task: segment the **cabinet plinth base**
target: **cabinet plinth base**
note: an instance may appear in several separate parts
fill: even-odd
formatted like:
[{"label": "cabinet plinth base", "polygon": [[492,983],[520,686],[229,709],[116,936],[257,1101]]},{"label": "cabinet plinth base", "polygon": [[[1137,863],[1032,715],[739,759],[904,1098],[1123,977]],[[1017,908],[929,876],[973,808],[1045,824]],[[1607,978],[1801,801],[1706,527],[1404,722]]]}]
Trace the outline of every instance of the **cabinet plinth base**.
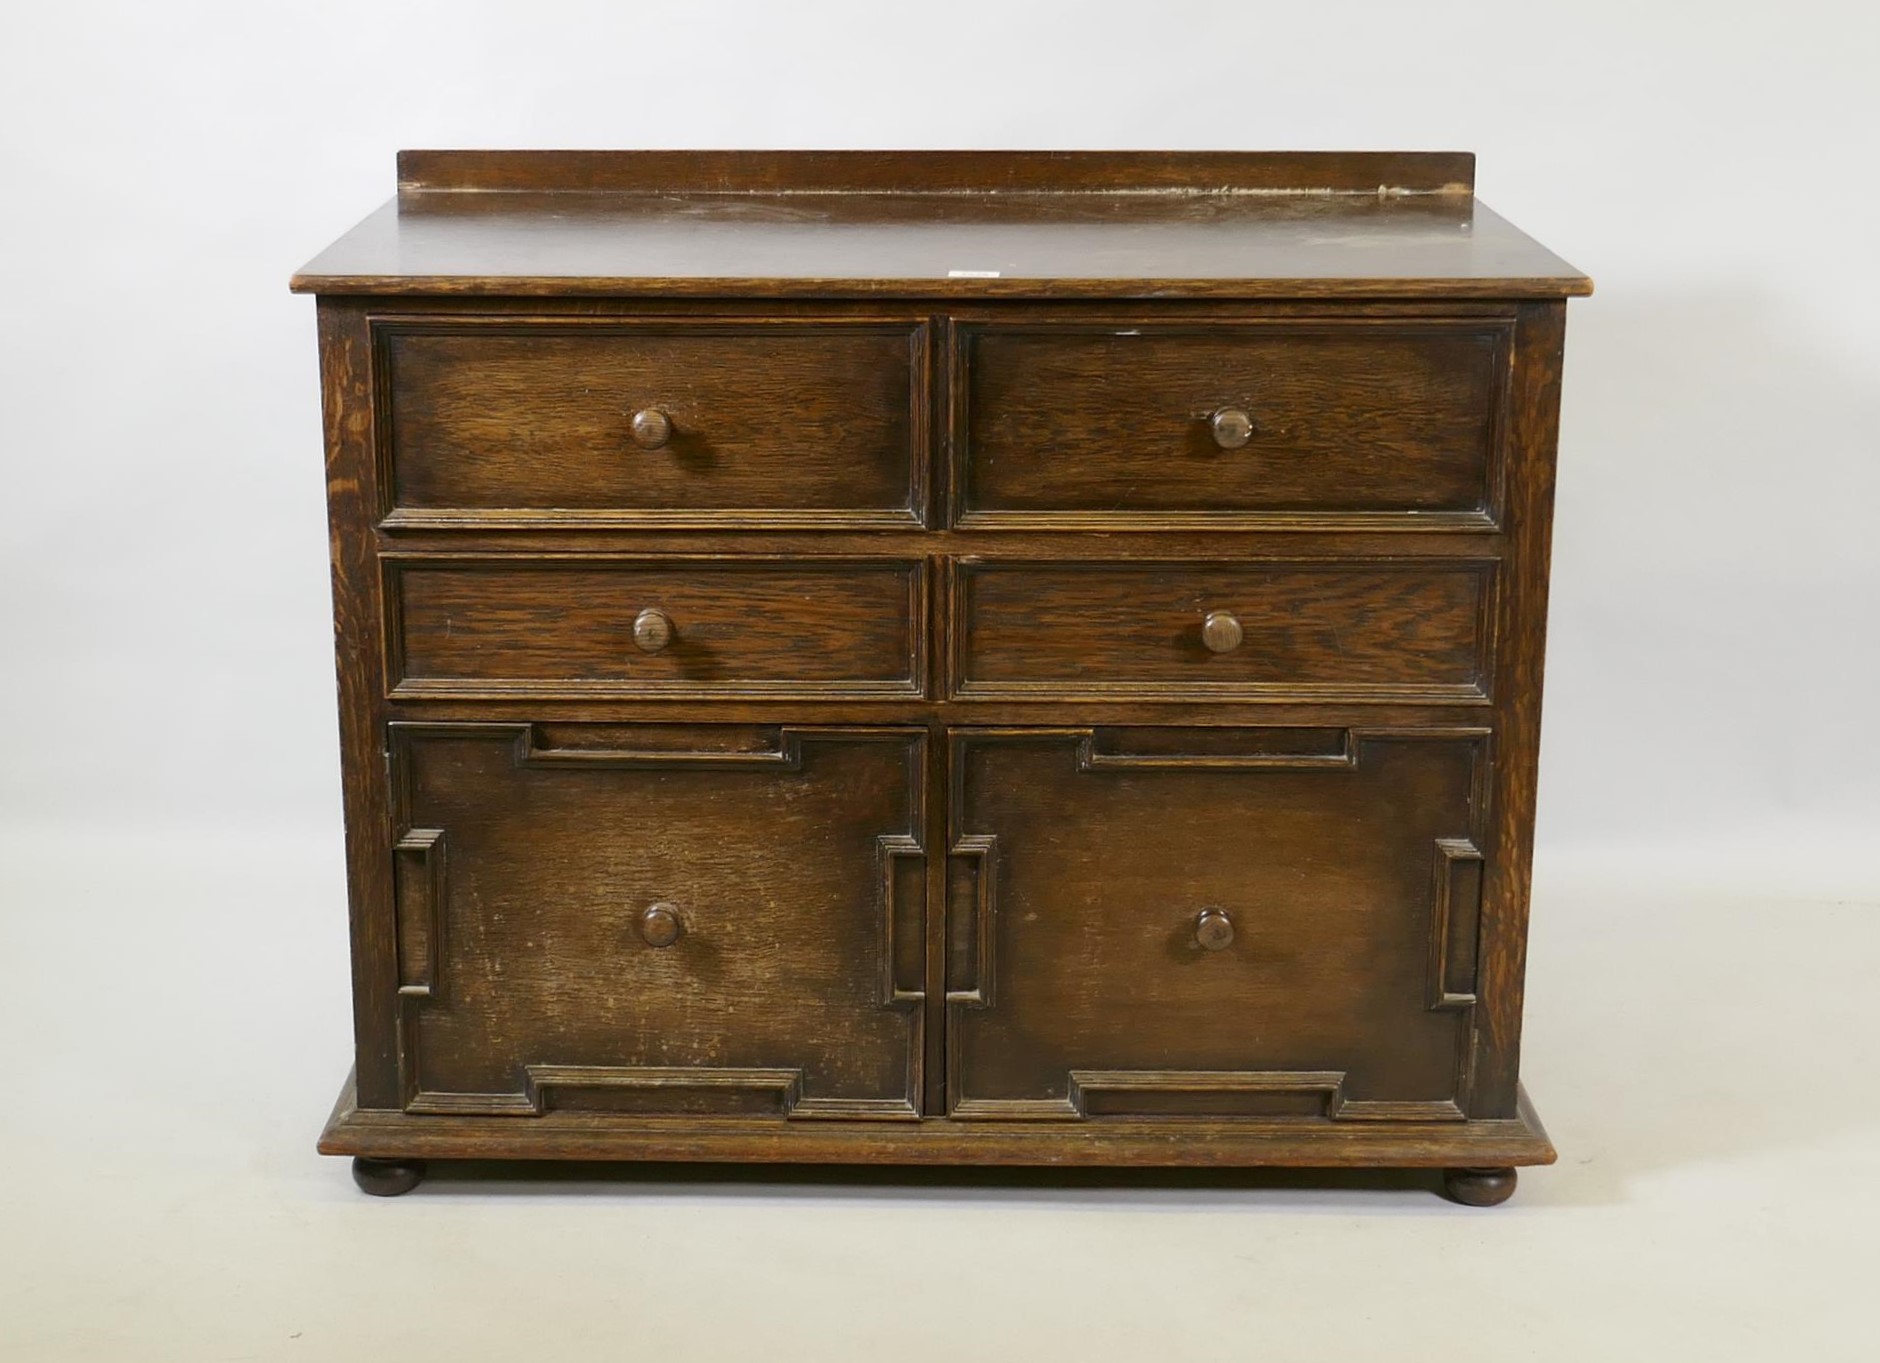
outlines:
[{"label": "cabinet plinth base", "polygon": [[1523,1091],[1514,1117],[1493,1120],[1376,1122],[1269,1120],[1106,1120],[1083,1123],[921,1120],[908,1122],[618,1116],[552,1111],[537,1117],[426,1115],[357,1107],[350,1075],[318,1146],[322,1153],[416,1168],[426,1159],[717,1162],[882,1165],[1011,1165],[1113,1167],[1427,1168],[1445,1170],[1445,1191],[1463,1202],[1503,1181],[1502,1193],[1478,1204],[1503,1200],[1514,1187],[1513,1167],[1553,1163],[1556,1154]]}]

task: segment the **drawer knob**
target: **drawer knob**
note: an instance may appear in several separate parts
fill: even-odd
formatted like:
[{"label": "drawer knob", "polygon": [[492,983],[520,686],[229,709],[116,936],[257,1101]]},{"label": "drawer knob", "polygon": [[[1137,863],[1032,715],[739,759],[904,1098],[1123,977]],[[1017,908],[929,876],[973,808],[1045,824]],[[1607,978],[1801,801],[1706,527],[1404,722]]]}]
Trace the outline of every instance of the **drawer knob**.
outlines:
[{"label": "drawer knob", "polygon": [[1232,613],[1225,611],[1212,611],[1205,617],[1202,628],[1203,642],[1210,651],[1217,654],[1227,653],[1239,647],[1243,639],[1243,631],[1239,621]]},{"label": "drawer knob", "polygon": [[634,620],[632,630],[635,644],[646,653],[658,653],[668,646],[673,635],[673,628],[671,618],[661,610],[649,608],[641,611]]},{"label": "drawer knob", "polygon": [[1210,429],[1215,445],[1224,450],[1239,449],[1248,444],[1253,434],[1253,420],[1245,410],[1230,407],[1217,410],[1210,418]]},{"label": "drawer knob", "polygon": [[665,412],[653,408],[647,408],[635,412],[631,420],[631,432],[633,441],[642,448],[650,450],[659,449],[666,445],[672,433],[672,422]]},{"label": "drawer knob", "polygon": [[1227,948],[1234,941],[1235,931],[1232,921],[1225,911],[1217,908],[1208,908],[1201,911],[1196,918],[1195,935],[1197,943],[1207,951],[1217,952]]},{"label": "drawer knob", "polygon": [[651,947],[662,948],[670,946],[678,941],[683,932],[683,923],[676,907],[669,903],[654,903],[645,910],[640,919],[640,933],[645,942]]}]

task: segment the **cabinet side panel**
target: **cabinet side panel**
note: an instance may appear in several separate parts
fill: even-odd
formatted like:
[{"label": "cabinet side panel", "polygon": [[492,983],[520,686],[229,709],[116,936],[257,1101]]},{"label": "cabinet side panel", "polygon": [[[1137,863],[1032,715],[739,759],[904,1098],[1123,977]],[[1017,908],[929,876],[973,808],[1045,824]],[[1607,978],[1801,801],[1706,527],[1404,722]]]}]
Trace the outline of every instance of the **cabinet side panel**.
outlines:
[{"label": "cabinet side panel", "polygon": [[371,337],[363,306],[341,299],[321,298],[318,309],[349,903],[358,1105],[363,1108],[399,1107],[395,1006],[397,992],[396,929],[391,891],[391,834],[382,739],[384,682],[379,575],[375,566],[372,526],[381,502],[373,416]]},{"label": "cabinet side panel", "polygon": [[1545,632],[1565,304],[1525,304],[1519,313],[1513,357],[1512,400],[1505,455],[1508,477],[1504,579],[1496,616],[1498,679],[1494,689],[1496,734],[1490,834],[1483,891],[1480,951],[1480,995],[1472,1118],[1510,1118],[1516,1110],[1541,711]]}]

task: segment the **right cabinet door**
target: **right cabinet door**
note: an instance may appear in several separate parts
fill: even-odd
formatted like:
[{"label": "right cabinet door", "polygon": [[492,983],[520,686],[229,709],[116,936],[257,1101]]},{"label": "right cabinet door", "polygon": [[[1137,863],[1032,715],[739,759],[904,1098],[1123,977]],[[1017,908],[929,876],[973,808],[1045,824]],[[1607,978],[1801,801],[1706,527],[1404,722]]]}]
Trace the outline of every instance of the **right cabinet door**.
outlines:
[{"label": "right cabinet door", "polygon": [[1489,736],[1479,729],[1133,729],[959,730],[952,733],[947,955],[948,1113],[956,1119],[1025,1120],[1186,1117],[1321,1120],[1462,1120],[1466,1107],[1480,911]]}]

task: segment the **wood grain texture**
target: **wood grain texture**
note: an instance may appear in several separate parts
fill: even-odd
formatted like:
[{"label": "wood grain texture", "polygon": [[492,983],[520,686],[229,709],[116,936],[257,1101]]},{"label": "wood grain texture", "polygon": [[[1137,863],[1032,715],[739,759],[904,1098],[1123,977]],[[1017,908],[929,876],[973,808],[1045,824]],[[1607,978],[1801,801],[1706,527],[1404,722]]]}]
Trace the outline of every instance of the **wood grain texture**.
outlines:
[{"label": "wood grain texture", "polygon": [[1509,590],[1498,608],[1497,632],[1506,641],[1494,717],[1497,734],[1497,783],[1494,818],[1485,852],[1480,969],[1484,1002],[1473,1116],[1498,1117],[1513,1112],[1517,1101],[1533,841],[1538,779],[1547,600],[1565,315],[1564,304],[1525,307],[1517,333],[1507,526]]},{"label": "wood grain texture", "polygon": [[[1485,697],[1489,683],[1493,565],[1487,562],[1308,561],[1027,563],[965,559],[957,563],[952,593],[952,695],[963,698],[1034,696],[1100,698],[1133,696],[1468,701]],[[1203,629],[1210,614],[1230,612],[1240,627],[1241,644],[1220,653],[1208,648]]]},{"label": "wood grain texture", "polygon": [[602,192],[651,195],[812,193],[827,194],[974,195],[1025,193],[1273,193],[1310,195],[1469,194],[1473,186],[1475,157],[1468,152],[1020,151],[867,151],[586,150],[558,151],[407,150],[398,155],[398,188],[410,192]]},{"label": "wood grain texture", "polygon": [[884,153],[847,158],[797,153],[510,154],[482,159],[408,156],[409,188],[302,269],[292,287],[320,293],[464,296],[1043,298],[1560,297],[1590,291],[1585,277],[1480,204],[1469,193],[1468,161],[1448,155],[1155,154],[1081,160],[1076,155]]},{"label": "wood grain texture", "polygon": [[[1449,513],[1454,520],[1492,519],[1511,322],[1470,319],[1347,320],[1253,324],[970,325],[956,330],[954,444],[956,524],[1050,525],[1072,515],[1119,529],[1138,526],[1142,512],[1181,513],[1204,524],[1252,512]],[[1253,429],[1239,447],[1222,449],[1213,420],[1224,408],[1244,411]]]},{"label": "wood grain texture", "polygon": [[[385,513],[398,524],[509,523],[535,512],[538,523],[579,525],[824,523],[837,526],[918,524],[925,504],[927,379],[925,330],[916,322],[666,320],[549,319],[514,324],[498,319],[380,323],[377,334],[391,498]],[[636,435],[636,423],[659,436]]]},{"label": "wood grain texture", "polygon": [[[924,684],[925,568],[919,561],[636,558],[448,558],[421,556],[386,560],[391,694],[400,698],[455,696],[823,696],[920,695]],[[640,618],[650,610],[665,618],[665,641],[650,651],[640,639]]]},{"label": "wood grain texture", "polygon": [[[401,1031],[406,1111],[533,1116],[554,1109],[633,1112],[766,1113],[789,1117],[913,1117],[921,1096],[924,734],[905,731],[788,731],[775,752],[644,748],[645,737],[618,734],[562,736],[563,748],[527,725],[395,725],[391,767],[399,827],[442,829],[453,853],[440,904],[436,978],[423,996],[405,998]],[[684,932],[650,944],[641,922],[655,904],[683,920]]]},{"label": "wood grain texture", "polygon": [[[1305,741],[1297,754],[1257,737],[1237,761],[1218,734],[1193,751],[1118,752],[1128,738],[1073,731],[955,731],[949,845],[957,867],[949,898],[948,1112],[956,1118],[1070,1120],[1110,1116],[1461,1120],[1467,1099],[1468,1011],[1431,1007],[1433,943],[1446,943],[1447,919],[1431,892],[1432,849],[1443,839],[1469,839],[1481,827],[1480,770],[1486,760],[1486,731],[1419,730],[1356,734],[1327,761],[1324,743]],[[1233,940],[1212,952],[1195,937],[1198,914],[1230,914]]]},{"label": "wood grain texture", "polygon": [[299,280],[319,301],[354,979],[355,1072],[320,1148],[373,1160],[369,1182],[391,1190],[425,1157],[1420,1166],[1484,1203],[1513,1190],[1511,1168],[1554,1159],[1517,1078],[1564,303],[1587,281],[1472,200],[1468,158],[1097,154],[417,153],[403,159],[404,194]]},{"label": "wood grain texture", "polygon": [[383,764],[385,675],[382,590],[371,527],[380,494],[373,419],[371,335],[363,309],[341,300],[321,299],[317,311],[326,457],[326,473],[351,950],[356,1092],[361,1104],[380,1108],[397,1103],[396,996],[399,987],[396,920],[392,892],[394,836]]},{"label": "wood grain texture", "polygon": [[874,1165],[967,1164],[1056,1166],[1337,1167],[1443,1168],[1459,1164],[1524,1166],[1553,1164],[1557,1153],[1524,1094],[1512,1119],[1460,1122],[1350,1122],[1248,1119],[1225,1121],[1112,1120],[1101,1122],[799,1122],[780,1132],[776,1119],[727,1117],[714,1120],[552,1111],[526,1123],[500,1117],[418,1115],[358,1107],[349,1078],[319,1140],[319,1150],[330,1155],[480,1159],[731,1161]]},{"label": "wood grain texture", "polygon": [[1444,198],[1116,198],[1040,195],[1024,199],[943,199],[916,221],[894,196],[783,196],[770,200],[706,198],[670,203],[621,195],[406,195],[373,213],[294,277],[299,292],[416,297],[849,298],[897,299],[1510,299],[1585,295],[1589,282],[1478,201]]}]

